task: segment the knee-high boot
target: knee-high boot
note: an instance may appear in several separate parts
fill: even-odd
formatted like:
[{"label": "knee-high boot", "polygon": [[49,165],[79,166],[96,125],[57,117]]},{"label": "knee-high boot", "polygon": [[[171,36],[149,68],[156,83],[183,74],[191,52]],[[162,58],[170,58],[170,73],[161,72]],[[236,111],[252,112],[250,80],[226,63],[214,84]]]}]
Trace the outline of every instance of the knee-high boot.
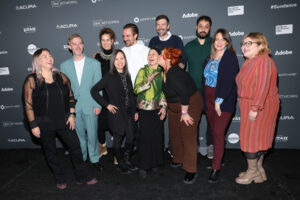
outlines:
[{"label": "knee-high boot", "polygon": [[255,183],[259,183],[263,182],[263,180],[260,171],[258,169],[257,164],[258,160],[256,159],[247,159],[248,167],[247,171],[245,172],[243,176],[240,176],[235,179],[236,183],[241,184],[248,184],[252,183],[253,180]]}]

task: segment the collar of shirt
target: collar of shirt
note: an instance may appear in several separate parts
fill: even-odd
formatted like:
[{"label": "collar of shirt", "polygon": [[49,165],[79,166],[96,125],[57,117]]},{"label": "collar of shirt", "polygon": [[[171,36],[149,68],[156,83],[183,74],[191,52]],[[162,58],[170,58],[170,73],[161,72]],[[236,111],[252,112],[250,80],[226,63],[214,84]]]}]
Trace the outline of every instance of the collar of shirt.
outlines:
[{"label": "collar of shirt", "polygon": [[170,31],[167,32],[168,36],[165,38],[161,38],[159,35],[159,39],[162,41],[166,41],[169,40],[172,35]]}]

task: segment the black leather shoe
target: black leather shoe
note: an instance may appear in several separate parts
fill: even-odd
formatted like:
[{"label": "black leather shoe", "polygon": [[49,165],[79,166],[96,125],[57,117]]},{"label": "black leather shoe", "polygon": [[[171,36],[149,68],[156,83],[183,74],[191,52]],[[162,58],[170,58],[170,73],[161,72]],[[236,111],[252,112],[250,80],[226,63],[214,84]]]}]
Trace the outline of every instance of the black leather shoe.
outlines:
[{"label": "black leather shoe", "polygon": [[179,163],[171,162],[170,166],[173,168],[178,168],[182,166],[182,163]]},{"label": "black leather shoe", "polygon": [[100,162],[98,162],[96,163],[91,164],[98,170],[101,171],[103,170],[103,167]]},{"label": "black leather shoe", "polygon": [[217,182],[219,175],[220,170],[216,170],[212,169],[210,175],[208,179],[208,181],[212,183]]},{"label": "black leather shoe", "polygon": [[140,177],[145,178],[147,177],[147,171],[142,169],[140,169],[139,172]]},{"label": "black leather shoe", "polygon": [[192,184],[196,181],[197,175],[196,173],[192,173],[186,172],[186,174],[183,181],[185,184]]},{"label": "black leather shoe", "polygon": [[130,162],[126,162],[126,164],[129,170],[132,171],[137,171],[139,168],[134,165]]},{"label": "black leather shoe", "polygon": [[154,172],[157,172],[158,170],[158,168],[156,167],[154,167],[150,169]]},{"label": "black leather shoe", "polygon": [[128,168],[124,167],[121,167],[119,164],[117,170],[122,174],[130,174],[131,172]]}]

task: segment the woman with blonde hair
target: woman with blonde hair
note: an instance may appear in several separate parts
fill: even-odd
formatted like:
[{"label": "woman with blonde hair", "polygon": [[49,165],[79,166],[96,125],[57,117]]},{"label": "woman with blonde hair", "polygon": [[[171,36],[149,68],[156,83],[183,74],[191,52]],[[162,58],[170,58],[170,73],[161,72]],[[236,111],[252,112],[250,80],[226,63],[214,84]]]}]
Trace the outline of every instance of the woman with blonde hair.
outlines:
[{"label": "woman with blonde hair", "polygon": [[267,152],[272,146],[278,113],[280,105],[279,96],[277,85],[277,70],[274,62],[269,55],[270,51],[268,47],[268,43],[265,36],[261,33],[254,32],[246,35],[242,41],[241,46],[243,54],[246,59],[242,66],[240,71],[236,78],[236,81],[238,89],[239,105],[241,117],[240,140],[241,150],[244,152],[247,159],[248,167],[247,171],[240,173],[236,179],[236,183],[241,184],[250,184],[251,182],[260,183],[267,180],[267,177],[264,169],[262,165],[264,157]]},{"label": "woman with blonde hair", "polygon": [[53,67],[54,60],[48,49],[43,48],[38,50],[34,53],[32,62],[33,72],[27,76],[24,86],[24,95],[25,109],[27,117],[32,133],[35,137],[40,138],[44,151],[46,159],[53,173],[56,180],[56,187],[59,189],[65,189],[67,186],[66,180],[62,169],[57,162],[56,153],[56,137],[58,134],[59,137],[69,149],[76,174],[76,183],[80,184],[83,182],[90,185],[94,184],[98,182],[96,178],[92,178],[88,171],[86,163],[83,162],[81,149],[78,137],[75,131],[75,101],[69,79],[63,74]]}]

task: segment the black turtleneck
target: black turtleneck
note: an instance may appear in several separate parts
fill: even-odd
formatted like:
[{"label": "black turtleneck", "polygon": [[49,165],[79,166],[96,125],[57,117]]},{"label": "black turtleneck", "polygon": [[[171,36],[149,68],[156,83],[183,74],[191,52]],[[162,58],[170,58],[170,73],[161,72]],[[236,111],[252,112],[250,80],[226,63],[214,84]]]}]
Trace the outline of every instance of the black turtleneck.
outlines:
[{"label": "black turtleneck", "polygon": [[99,61],[101,63],[101,67],[102,77],[110,70],[110,58],[112,54],[113,50],[114,49],[106,50],[104,48],[102,52],[98,53],[95,55],[95,59]]}]

